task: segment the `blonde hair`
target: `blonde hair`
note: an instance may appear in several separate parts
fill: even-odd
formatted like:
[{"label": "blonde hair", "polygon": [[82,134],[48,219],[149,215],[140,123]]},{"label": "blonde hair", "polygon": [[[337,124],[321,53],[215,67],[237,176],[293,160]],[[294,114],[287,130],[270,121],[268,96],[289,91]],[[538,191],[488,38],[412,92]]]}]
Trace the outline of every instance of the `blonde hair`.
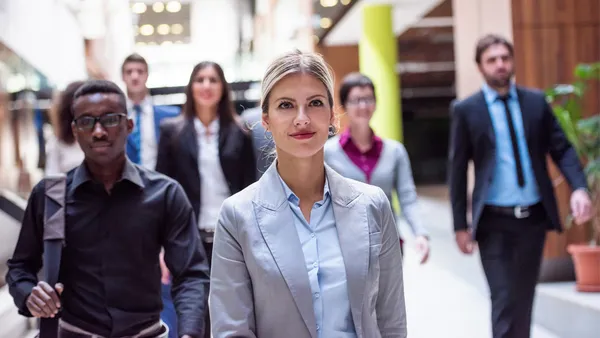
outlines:
[{"label": "blonde hair", "polygon": [[329,105],[333,112],[333,103],[334,79],[330,68],[321,55],[314,53],[304,53],[297,50],[293,52],[287,53],[275,59],[268,67],[263,78],[262,85],[261,108],[263,114],[268,114],[269,104],[268,106],[269,95],[276,84],[284,78],[290,75],[297,74],[307,74],[313,76],[321,82],[326,87],[328,100]]}]

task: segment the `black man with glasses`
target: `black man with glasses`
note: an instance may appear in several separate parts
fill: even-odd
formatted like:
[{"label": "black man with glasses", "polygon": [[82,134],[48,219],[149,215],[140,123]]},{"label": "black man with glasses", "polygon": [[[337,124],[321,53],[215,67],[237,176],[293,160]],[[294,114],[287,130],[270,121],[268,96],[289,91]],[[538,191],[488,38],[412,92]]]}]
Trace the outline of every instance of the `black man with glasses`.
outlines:
[{"label": "black man with glasses", "polygon": [[127,118],[125,95],[113,82],[99,80],[87,81],[74,95],[72,128],[76,139],[85,154],[84,163],[67,173],[65,193],[65,240],[57,285],[50,285],[37,277],[42,265],[45,197],[45,179],[36,185],[31,193],[22,223],[21,233],[12,258],[8,262],[9,271],[6,280],[20,314],[39,318],[60,317],[58,325],[58,337],[167,337],[168,329],[159,319],[162,307],[160,279],[159,253],[164,247],[164,259],[172,275],[172,291],[175,307],[179,315],[178,332],[181,337],[201,337],[205,333],[204,320],[207,309],[208,264],[204,248],[199,242],[194,212],[181,186],[176,181],[132,163],[125,154],[126,139],[133,128],[133,121]]}]

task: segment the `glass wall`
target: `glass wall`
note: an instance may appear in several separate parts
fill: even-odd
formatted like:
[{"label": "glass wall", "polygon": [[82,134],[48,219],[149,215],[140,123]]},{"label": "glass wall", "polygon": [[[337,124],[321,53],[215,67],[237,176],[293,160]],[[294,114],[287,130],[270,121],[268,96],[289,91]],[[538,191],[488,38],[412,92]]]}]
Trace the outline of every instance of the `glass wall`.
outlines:
[{"label": "glass wall", "polygon": [[30,190],[32,182],[37,182],[37,177],[42,173],[38,169],[44,165],[44,156],[43,127],[46,122],[51,88],[46,77],[4,44],[0,42],[0,188],[7,189],[20,193],[25,194]]}]

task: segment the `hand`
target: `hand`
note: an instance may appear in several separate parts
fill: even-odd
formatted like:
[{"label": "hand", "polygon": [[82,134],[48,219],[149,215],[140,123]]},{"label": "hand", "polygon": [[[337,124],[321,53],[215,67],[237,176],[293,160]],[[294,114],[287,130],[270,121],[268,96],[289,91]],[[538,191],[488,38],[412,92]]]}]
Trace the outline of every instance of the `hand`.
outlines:
[{"label": "hand", "polygon": [[192,337],[188,335],[184,335],[180,338],[192,338]]},{"label": "hand", "polygon": [[571,194],[570,203],[573,218],[576,224],[581,224],[585,223],[591,219],[593,214],[592,205],[589,194],[583,189],[577,189]]},{"label": "hand", "polygon": [[164,260],[164,250],[160,252],[159,259],[161,271],[161,282],[166,285],[170,283],[170,272]]},{"label": "hand", "polygon": [[61,283],[56,284],[54,289],[49,285],[46,282],[40,281],[33,289],[26,302],[26,306],[33,316],[37,318],[45,318],[54,317],[58,312],[61,307],[59,296],[63,291],[64,287]]},{"label": "hand", "polygon": [[476,244],[472,239],[471,230],[459,230],[455,232],[455,239],[458,246],[461,251],[465,254],[472,254],[475,248]]},{"label": "hand", "polygon": [[430,250],[429,241],[427,237],[423,236],[417,236],[415,240],[415,244],[417,252],[418,252],[421,257],[420,264],[424,264],[428,259],[429,258]]}]

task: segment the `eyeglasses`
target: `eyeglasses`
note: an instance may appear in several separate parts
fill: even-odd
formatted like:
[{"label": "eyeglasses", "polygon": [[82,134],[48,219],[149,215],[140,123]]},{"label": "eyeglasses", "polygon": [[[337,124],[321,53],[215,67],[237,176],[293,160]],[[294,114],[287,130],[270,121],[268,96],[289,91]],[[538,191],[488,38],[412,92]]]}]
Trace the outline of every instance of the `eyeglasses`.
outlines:
[{"label": "eyeglasses", "polygon": [[122,118],[126,118],[128,115],[121,113],[111,113],[101,116],[97,117],[89,116],[85,116],[72,120],[78,129],[88,131],[93,129],[98,122],[105,128],[109,128],[116,127],[120,123]]},{"label": "eyeglasses", "polygon": [[347,101],[347,105],[357,106],[360,105],[361,102],[365,104],[366,105],[371,105],[375,104],[375,98],[371,97],[364,97],[366,98],[361,98],[351,99]]}]

